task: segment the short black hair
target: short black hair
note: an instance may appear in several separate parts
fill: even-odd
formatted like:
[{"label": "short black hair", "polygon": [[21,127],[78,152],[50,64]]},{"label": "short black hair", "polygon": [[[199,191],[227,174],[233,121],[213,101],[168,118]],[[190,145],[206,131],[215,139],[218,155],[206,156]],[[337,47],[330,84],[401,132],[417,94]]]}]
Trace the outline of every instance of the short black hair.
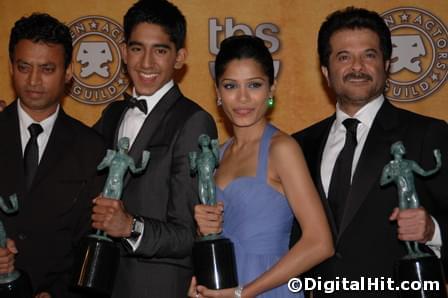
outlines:
[{"label": "short black hair", "polygon": [[383,19],[378,13],[361,8],[348,7],[343,10],[336,11],[329,15],[321,26],[318,35],[318,48],[319,58],[321,66],[328,67],[329,61],[329,57],[332,51],[330,43],[330,38],[335,32],[346,29],[370,29],[378,35],[380,43],[380,48],[382,52],[384,61],[390,60],[392,49],[391,34],[389,29]]},{"label": "short black hair", "polygon": [[35,43],[42,42],[48,44],[59,44],[63,46],[64,50],[64,64],[66,69],[71,62],[73,50],[72,39],[69,28],[64,24],[55,18],[45,13],[34,13],[27,17],[23,17],[16,21],[14,26],[11,30],[9,44],[9,56],[12,63],[14,60],[14,53],[16,46],[20,40],[26,39]]},{"label": "short black hair", "polygon": [[215,82],[218,87],[219,83],[219,80],[222,76],[229,62],[236,59],[253,59],[259,63],[264,73],[269,79],[269,83],[271,86],[274,82],[274,69],[272,56],[265,44],[263,40],[255,36],[245,35],[235,35],[237,36],[232,36],[223,40],[220,45],[220,49],[216,57],[215,64]]},{"label": "short black hair", "polygon": [[175,45],[177,50],[184,48],[186,35],[186,22],[185,18],[179,9],[171,3],[165,0],[140,0],[133,5],[126,13],[123,21],[125,42],[128,42],[134,28],[139,24],[144,22],[161,26],[170,37],[170,39]]}]

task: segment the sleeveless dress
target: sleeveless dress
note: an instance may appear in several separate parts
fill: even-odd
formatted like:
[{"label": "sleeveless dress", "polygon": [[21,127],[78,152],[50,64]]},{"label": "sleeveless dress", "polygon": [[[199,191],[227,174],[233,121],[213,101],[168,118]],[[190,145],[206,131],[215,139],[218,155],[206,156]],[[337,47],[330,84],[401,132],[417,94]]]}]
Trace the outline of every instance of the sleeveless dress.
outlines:
[{"label": "sleeveless dress", "polygon": [[[252,177],[246,176],[237,178],[231,182],[222,190],[217,187],[217,199],[224,202],[224,209],[223,236],[230,239],[234,244],[239,284],[244,285],[252,281],[273,266],[284,255],[288,252],[289,239],[293,220],[293,213],[285,196],[267,184],[267,172],[269,148],[271,137],[278,129],[267,123],[261,139],[258,157],[256,176]],[[279,287],[272,289],[258,296],[266,298],[295,297],[293,298],[303,297],[303,293],[293,293],[288,290],[287,283]],[[221,147],[220,160],[231,142],[232,138]]]}]

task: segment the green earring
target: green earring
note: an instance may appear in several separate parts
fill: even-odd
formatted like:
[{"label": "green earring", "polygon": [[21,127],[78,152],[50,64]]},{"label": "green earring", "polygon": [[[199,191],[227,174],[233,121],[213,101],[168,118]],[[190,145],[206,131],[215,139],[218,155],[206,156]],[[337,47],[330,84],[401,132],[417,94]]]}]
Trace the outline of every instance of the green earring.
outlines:
[{"label": "green earring", "polygon": [[274,96],[273,98],[272,96],[267,99],[267,104],[268,108],[273,108],[275,103]]}]

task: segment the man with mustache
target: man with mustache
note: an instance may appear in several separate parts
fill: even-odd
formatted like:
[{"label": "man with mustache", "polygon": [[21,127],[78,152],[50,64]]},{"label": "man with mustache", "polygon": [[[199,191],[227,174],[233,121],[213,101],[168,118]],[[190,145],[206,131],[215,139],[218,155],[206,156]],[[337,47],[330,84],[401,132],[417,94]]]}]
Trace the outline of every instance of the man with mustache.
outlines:
[{"label": "man with mustache", "polygon": [[[336,114],[294,135],[302,147],[312,176],[323,201],[332,229],[336,252],[334,256],[313,269],[309,274],[327,281],[345,278],[358,281],[361,276],[375,278],[394,278],[394,263],[407,253],[403,241],[417,241],[423,249],[442,257],[446,255],[447,231],[447,221],[448,193],[445,188],[448,178],[448,127],[445,122],[413,113],[394,107],[383,95],[389,68],[392,49],[390,32],[380,15],[371,11],[351,7],[331,14],[321,26],[318,39],[318,47],[321,70],[329,86],[336,96]],[[434,167],[433,149],[441,149],[443,165],[439,172],[428,178],[416,177],[416,187],[424,207],[405,210],[398,210],[397,190],[394,186],[380,187],[380,179],[383,168],[391,159],[390,148],[397,141],[402,141],[407,150],[406,158],[415,161],[426,170]],[[313,298],[328,295],[332,297],[396,297],[399,291],[389,291],[337,291],[331,294],[315,290]],[[296,225],[293,231],[293,242],[300,236],[300,228]]]}]

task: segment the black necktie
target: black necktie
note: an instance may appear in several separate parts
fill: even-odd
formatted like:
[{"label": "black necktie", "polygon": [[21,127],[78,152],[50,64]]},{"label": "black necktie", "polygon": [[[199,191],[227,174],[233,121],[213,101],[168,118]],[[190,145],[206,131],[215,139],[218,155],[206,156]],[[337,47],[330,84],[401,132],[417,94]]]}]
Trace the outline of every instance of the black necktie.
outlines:
[{"label": "black necktie", "polygon": [[137,108],[146,115],[148,111],[147,104],[145,100],[139,100],[133,97],[130,97],[128,101],[128,107],[131,108]]},{"label": "black necktie", "polygon": [[344,147],[343,147],[336,160],[331,178],[328,194],[328,199],[330,207],[334,216],[337,228],[339,228],[344,212],[346,200],[348,196],[351,184],[351,175],[354,152],[357,145],[356,133],[359,122],[357,119],[349,118],[343,121],[343,124],[346,128],[346,135]]},{"label": "black necktie", "polygon": [[25,148],[24,155],[24,162],[25,176],[26,188],[29,189],[31,185],[38,167],[39,154],[39,150],[37,140],[38,136],[43,130],[40,124],[34,123],[28,127],[30,134],[30,138]]}]

